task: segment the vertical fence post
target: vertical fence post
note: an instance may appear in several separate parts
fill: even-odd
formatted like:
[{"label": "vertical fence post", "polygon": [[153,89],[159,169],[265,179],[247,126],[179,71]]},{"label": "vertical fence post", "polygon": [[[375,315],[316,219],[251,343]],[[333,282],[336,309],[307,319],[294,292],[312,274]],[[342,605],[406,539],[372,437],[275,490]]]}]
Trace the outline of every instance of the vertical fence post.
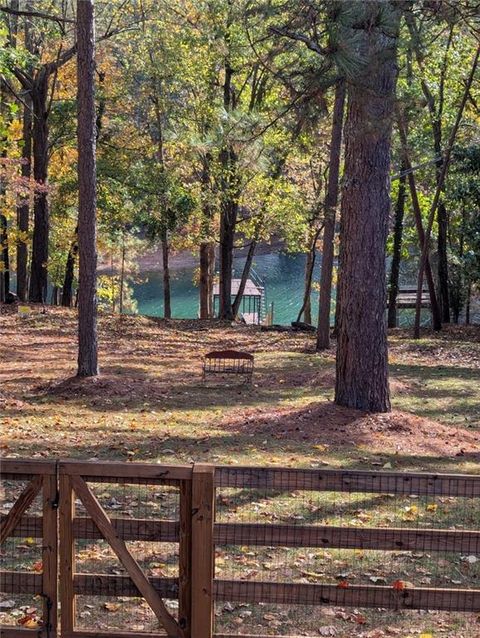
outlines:
[{"label": "vertical fence post", "polygon": [[67,474],[61,474],[60,479],[60,496],[59,500],[60,506],[59,516],[60,520],[60,581],[61,623],[62,637],[66,637],[68,634],[73,632],[75,623],[75,604],[74,581],[75,541],[73,533],[73,520],[75,513],[75,504],[71,480]]},{"label": "vertical fence post", "polygon": [[180,484],[180,525],[179,548],[179,624],[184,634],[184,638],[190,638],[192,625],[191,608],[191,587],[192,583],[191,578],[192,533],[192,479],[188,480],[182,480]]},{"label": "vertical fence post", "polygon": [[213,632],[214,601],[213,594],[214,562],[213,530],[214,524],[215,491],[214,478],[215,468],[211,465],[203,464],[198,464],[193,466],[192,485],[192,606],[192,638],[212,638]]},{"label": "vertical fence post", "polygon": [[57,594],[58,541],[57,540],[57,492],[57,477],[54,475],[44,475],[43,480],[43,513],[42,524],[43,528],[42,533],[43,537],[42,552],[42,566],[43,576],[42,591],[44,598],[44,616],[47,635],[53,638],[56,634],[57,628],[58,601]]}]

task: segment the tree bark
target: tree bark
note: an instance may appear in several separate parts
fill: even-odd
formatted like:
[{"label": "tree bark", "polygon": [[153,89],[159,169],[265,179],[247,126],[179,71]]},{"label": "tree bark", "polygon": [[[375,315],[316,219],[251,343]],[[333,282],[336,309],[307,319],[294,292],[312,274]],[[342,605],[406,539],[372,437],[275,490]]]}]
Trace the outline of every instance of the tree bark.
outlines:
[{"label": "tree bark", "polygon": [[208,319],[212,317],[213,313],[212,303],[213,301],[213,286],[214,266],[215,256],[213,242],[204,242],[200,244],[200,282],[199,286],[200,310],[200,319]]},{"label": "tree bark", "polygon": [[[402,165],[408,173],[408,181],[411,201],[418,235],[420,252],[424,251],[425,233],[422,218],[422,214],[417,190],[415,176],[411,164],[409,156],[407,134],[400,110],[397,107],[397,122],[402,150]],[[427,254],[425,265],[425,271],[430,300],[432,319],[432,326],[435,331],[441,330],[442,326],[440,309],[435,289],[435,285],[429,257]]]},{"label": "tree bark", "polygon": [[121,261],[120,275],[119,298],[119,312],[121,316],[123,314],[124,294],[125,267],[125,240],[124,233],[122,233],[122,238]]},{"label": "tree bark", "polygon": [[[29,199],[26,197],[20,200],[17,207],[17,227],[20,235],[17,244],[17,258],[16,262],[17,274],[17,292],[18,298],[22,301],[26,301],[28,292],[28,244],[29,218],[30,209],[29,206]],[[32,133],[32,118],[30,108],[31,104],[29,96],[25,95],[24,100],[26,105],[23,112],[23,128],[22,137],[23,141],[21,174],[26,179],[30,179],[31,173]]]},{"label": "tree bark", "polygon": [[[430,116],[433,141],[433,147],[436,159],[436,185],[439,185],[441,178],[443,158],[442,143],[442,118],[444,109],[445,85],[448,63],[448,54],[453,40],[454,28],[452,23],[443,57],[438,85],[438,100],[434,97],[425,77],[421,77],[421,86],[428,108]],[[439,297],[441,310],[441,320],[446,323],[450,322],[449,280],[448,269],[447,237],[448,233],[448,218],[445,203],[441,197],[438,202],[437,215],[438,233],[437,237]],[[406,13],[406,20],[412,39],[413,47],[420,70],[423,71],[424,54],[421,43],[419,31],[412,13]]]},{"label": "tree bark", "polygon": [[442,312],[442,319],[444,323],[450,323],[450,305],[449,282],[448,254],[447,249],[448,223],[448,218],[445,204],[443,200],[439,202],[437,213],[438,234],[437,238],[438,260],[438,271],[439,289]]},{"label": "tree bark", "polygon": [[97,309],[96,287],[97,283],[96,214],[96,167],[95,152],[96,148],[95,77],[95,36],[93,0],[77,0],[77,30],[78,52],[77,70],[78,146],[79,215],[78,224],[79,272],[78,311],[78,376],[94,376],[98,374]]},{"label": "tree bark", "polygon": [[332,279],[334,256],[334,242],[336,218],[336,209],[338,202],[339,178],[343,121],[346,87],[343,79],[337,82],[335,89],[335,97],[333,113],[330,148],[329,170],[327,191],[325,199],[325,217],[322,250],[322,259],[320,279],[319,310],[316,347],[317,351],[329,348],[330,344],[330,323]]},{"label": "tree bark", "polygon": [[65,307],[71,307],[73,298],[73,286],[75,263],[78,252],[78,226],[75,230],[75,237],[71,244],[68,254],[66,264],[64,282],[62,290],[61,305]]},{"label": "tree bark", "polygon": [[60,289],[58,286],[54,285],[52,288],[50,304],[53,306],[59,305],[59,297]]},{"label": "tree bark", "polygon": [[236,155],[232,148],[222,150],[221,154],[222,174],[222,197],[220,227],[220,271],[219,294],[220,299],[219,318],[233,321],[234,316],[232,309],[231,292],[233,261],[234,240],[238,210],[237,191],[235,184],[236,180]]},{"label": "tree bark", "polygon": [[170,281],[169,258],[169,246],[167,233],[164,233],[161,241],[162,245],[163,276],[163,286],[164,308],[164,319],[171,319],[171,296]]},{"label": "tree bark", "polygon": [[[225,144],[220,153],[221,178],[220,243],[219,318],[223,319],[232,320],[234,317],[232,309],[231,290],[233,259],[234,241],[238,211],[238,200],[239,190],[237,170],[237,156],[230,141],[226,139]],[[225,39],[225,44],[227,51],[224,68],[223,103],[225,111],[230,113],[235,107],[234,90],[232,84],[232,80],[234,72],[230,59],[230,30],[231,24],[229,15]]]},{"label": "tree bark", "polygon": [[406,192],[406,175],[404,174],[405,168],[403,162],[401,168],[402,174],[399,181],[399,187],[395,209],[395,213],[393,245],[393,251],[390,275],[388,305],[388,328],[397,328],[397,299],[399,288],[399,281],[403,235],[403,224],[405,208]]},{"label": "tree bark", "polygon": [[310,244],[310,248],[308,252],[305,267],[304,292],[302,305],[298,313],[296,321],[297,323],[301,321],[302,315],[304,316],[304,322],[310,324],[312,323],[311,309],[311,289],[313,274],[316,258],[316,245],[321,231],[323,227],[323,225],[316,230]]},{"label": "tree bark", "polygon": [[0,214],[0,256],[1,254],[0,263],[0,301],[5,301],[10,292],[10,266],[8,242],[8,229],[6,216],[4,214]]},{"label": "tree bark", "polygon": [[[200,275],[199,290],[200,312],[200,319],[210,319],[213,315],[213,284],[215,261],[215,247],[213,242],[208,240],[200,243]],[[202,208],[204,236],[209,237],[211,232],[211,224],[213,212],[209,197],[210,187],[210,167],[211,157],[208,152],[203,161],[203,168],[201,178],[203,199]]]},{"label": "tree bark", "polygon": [[[363,30],[357,30],[359,41],[359,53],[365,61],[363,71],[348,85],[348,112],[345,130],[345,169],[342,196],[342,250],[339,283],[340,317],[339,315],[335,400],[339,405],[375,412],[385,412],[390,410],[387,339],[385,311],[386,293],[385,269],[386,243],[390,205],[390,159],[391,137],[397,70],[396,61],[399,15],[398,9],[391,2],[376,2],[363,5]],[[392,24],[388,32],[375,26],[383,10],[391,14]]]},{"label": "tree bark", "polygon": [[[31,270],[29,296],[30,301],[37,302],[46,302],[48,275],[49,213],[49,206],[47,193],[43,187],[40,192],[36,194],[34,201],[34,225],[32,245]],[[35,181],[45,187],[47,186],[48,178],[49,145],[48,140],[49,129],[48,124],[48,109],[47,104],[50,73],[47,66],[39,70],[34,87],[31,94],[33,113],[33,171]]]},{"label": "tree bark", "polygon": [[239,288],[232,307],[233,317],[236,318],[239,310],[241,301],[243,297],[246,285],[250,272],[253,261],[255,251],[257,244],[257,240],[252,238],[247,255],[246,261],[242,273]]},{"label": "tree bark", "polygon": [[471,303],[471,299],[472,285],[470,281],[469,281],[467,285],[466,303],[465,310],[465,325],[470,325]]},{"label": "tree bark", "polygon": [[478,46],[474,55],[471,68],[467,79],[465,83],[463,95],[457,112],[455,122],[450,132],[449,138],[441,166],[440,174],[437,179],[437,185],[431,206],[429,212],[422,253],[420,259],[417,282],[417,289],[414,330],[414,339],[420,338],[420,322],[423,280],[428,256],[430,241],[435,215],[439,203],[453,148],[463,115],[473,81],[475,77],[480,55],[480,46]]},{"label": "tree bark", "polygon": [[305,267],[304,296],[302,306],[297,318],[297,322],[301,322],[301,317],[303,314],[305,323],[311,324],[312,320],[311,309],[311,288],[313,272],[315,261],[315,249],[313,246],[307,254],[307,257]]}]

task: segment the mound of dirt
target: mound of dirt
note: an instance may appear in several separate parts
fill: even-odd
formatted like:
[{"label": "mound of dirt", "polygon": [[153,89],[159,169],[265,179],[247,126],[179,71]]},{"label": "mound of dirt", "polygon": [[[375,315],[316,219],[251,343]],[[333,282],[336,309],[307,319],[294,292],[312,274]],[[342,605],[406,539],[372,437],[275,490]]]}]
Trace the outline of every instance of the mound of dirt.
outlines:
[{"label": "mound of dirt", "polygon": [[480,434],[471,432],[397,410],[386,414],[371,414],[338,406],[330,402],[323,402],[310,405],[303,409],[252,409],[233,421],[226,416],[224,425],[242,432],[286,440],[304,440],[316,445],[331,447],[354,445],[360,448],[366,448],[371,452],[394,454],[448,456],[477,455],[480,461]]}]

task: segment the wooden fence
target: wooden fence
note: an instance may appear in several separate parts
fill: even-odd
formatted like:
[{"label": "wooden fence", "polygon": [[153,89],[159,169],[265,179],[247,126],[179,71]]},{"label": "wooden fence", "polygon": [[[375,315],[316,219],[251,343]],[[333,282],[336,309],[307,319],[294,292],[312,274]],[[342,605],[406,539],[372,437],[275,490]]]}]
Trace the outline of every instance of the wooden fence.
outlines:
[{"label": "wooden fence", "polygon": [[[453,587],[425,587],[361,584],[271,582],[263,580],[224,579],[215,576],[215,548],[233,546],[251,546],[402,551],[454,552],[480,558],[480,529],[438,529],[369,527],[247,522],[215,522],[216,491],[222,489],[263,490],[379,494],[480,499],[480,476],[338,470],[308,470],[280,468],[217,467],[203,464],[187,466],[123,463],[3,459],[2,464],[2,481],[26,483],[7,514],[2,515],[0,540],[2,545],[12,538],[41,537],[42,573],[3,569],[0,573],[0,591],[4,593],[39,595],[43,597],[43,611],[41,625],[32,630],[13,625],[1,627],[4,638],[24,638],[31,635],[53,638],[59,633],[65,638],[114,638],[165,635],[186,638],[225,638],[226,634],[214,633],[214,602],[256,603],[402,609],[421,609],[470,612],[480,612],[480,589]],[[77,626],[75,604],[78,595],[143,598],[157,618],[159,631],[100,631],[94,626],[84,629]],[[91,484],[167,486],[178,494],[178,516],[174,521],[123,516],[113,518],[101,504]],[[176,576],[150,577],[138,563],[126,543],[137,540],[178,544],[178,572]],[[124,568],[122,574],[84,573],[76,571],[75,544],[77,539],[103,539]],[[41,496],[41,515],[28,513],[29,507]],[[165,601],[178,600],[178,612],[174,614]]]}]

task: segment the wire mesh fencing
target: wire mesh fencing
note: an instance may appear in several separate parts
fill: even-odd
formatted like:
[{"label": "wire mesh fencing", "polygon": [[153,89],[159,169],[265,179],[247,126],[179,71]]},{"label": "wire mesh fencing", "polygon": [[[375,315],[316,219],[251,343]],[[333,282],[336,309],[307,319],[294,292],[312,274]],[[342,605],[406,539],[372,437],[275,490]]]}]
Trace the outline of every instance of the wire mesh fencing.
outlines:
[{"label": "wire mesh fencing", "polygon": [[2,633],[6,638],[26,630],[45,634],[48,638],[55,635],[57,623],[57,533],[56,523],[57,487],[54,468],[51,464],[33,463],[23,472],[21,464],[12,463],[10,474],[2,471],[1,500],[0,555],[0,623],[3,627]]},{"label": "wire mesh fencing", "polygon": [[39,638],[55,638],[58,618],[64,638],[173,635],[182,638],[223,638],[227,636],[325,636],[371,638],[393,635],[440,635],[446,638],[478,638],[480,634],[480,476],[271,468],[215,467],[211,465],[169,466],[130,463],[46,462],[5,460],[2,467],[3,489],[1,528],[0,613],[4,638],[24,638],[25,629],[32,629]]},{"label": "wire mesh fencing", "polygon": [[476,614],[480,608],[480,477],[437,477],[419,474],[325,471],[229,467],[216,469],[215,564],[215,630],[217,634],[304,635],[388,635],[379,632],[387,628],[403,625],[407,636],[412,626],[427,631],[436,623],[445,633],[452,624],[452,637],[479,638],[480,628]]},{"label": "wire mesh fencing", "polygon": [[[90,489],[113,524],[115,530],[147,578],[154,583],[156,590],[160,592],[170,613],[178,620],[179,536],[179,488],[174,486],[151,485],[143,481],[138,483],[127,483],[123,482],[88,483]],[[102,631],[118,630],[151,632],[158,630],[158,621],[151,608],[132,584],[127,570],[107,540],[103,539],[80,499],[76,498],[74,523],[75,549],[74,553],[76,602],[75,609],[75,628],[86,630],[93,626]]]}]

